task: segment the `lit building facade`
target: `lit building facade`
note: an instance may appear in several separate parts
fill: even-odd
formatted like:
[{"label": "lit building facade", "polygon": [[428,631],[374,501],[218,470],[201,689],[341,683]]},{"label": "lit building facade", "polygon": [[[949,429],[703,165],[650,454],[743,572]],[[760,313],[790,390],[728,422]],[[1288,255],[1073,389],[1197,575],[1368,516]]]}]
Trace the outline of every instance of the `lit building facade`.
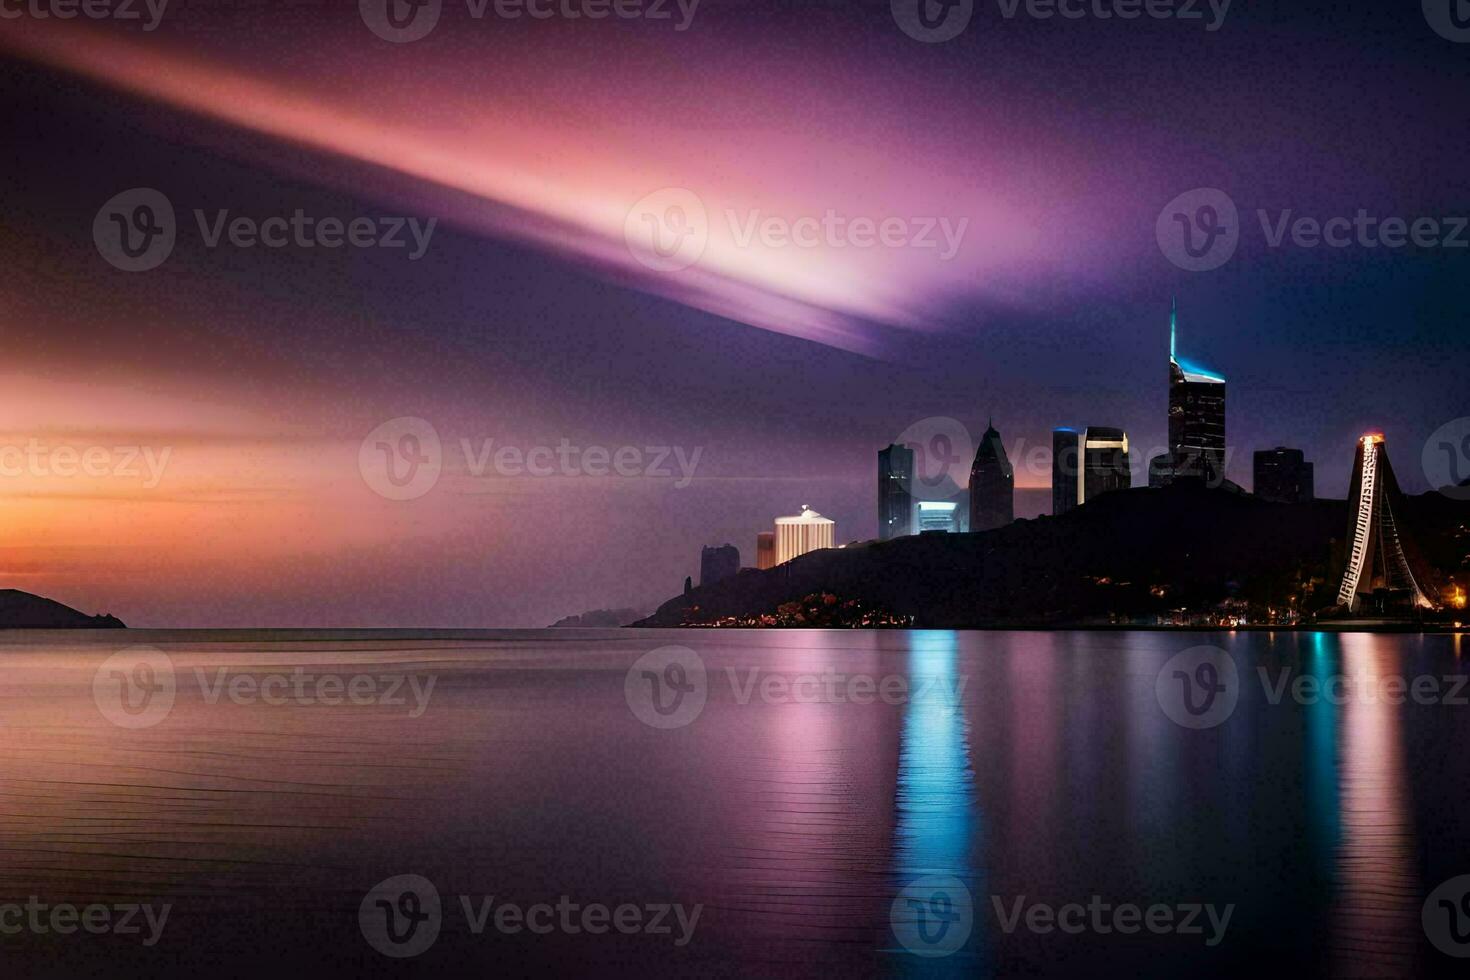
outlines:
[{"label": "lit building facade", "polygon": [[1122,428],[1090,426],[1080,431],[1065,427],[1053,430],[1053,460],[1052,479],[1053,515],[1063,514],[1103,493],[1132,488],[1132,477],[1128,436]]},{"label": "lit building facade", "polygon": [[926,501],[919,501],[916,508],[918,529],[919,533],[934,532],[955,533],[962,530],[959,518],[959,504],[954,501]]},{"label": "lit building facade", "polygon": [[1001,527],[1014,522],[1014,474],[999,433],[990,422],[979,444],[972,467],[969,484],[968,531],[983,531]]},{"label": "lit building facade", "polygon": [[782,564],[810,551],[833,547],[835,523],[804,505],[800,515],[777,518],[775,522],[774,540],[775,548],[775,564]]},{"label": "lit building facade", "polygon": [[914,472],[915,453],[911,447],[894,444],[878,452],[878,511],[879,541],[914,534],[915,504],[911,491]]},{"label": "lit building facade", "polygon": [[1103,493],[1132,488],[1128,435],[1123,429],[1114,427],[1088,427],[1083,434],[1083,465],[1080,484],[1080,498],[1083,503]]},{"label": "lit building facade", "polygon": [[1256,451],[1253,457],[1253,488],[1256,495],[1271,502],[1290,503],[1314,500],[1314,464],[1305,460],[1302,450],[1276,446],[1276,449]]},{"label": "lit building facade", "polygon": [[1202,479],[1213,486],[1224,482],[1226,446],[1226,379],[1216,373],[1179,358],[1177,352],[1177,302],[1171,311],[1169,371],[1168,452],[1150,460],[1149,486],[1164,486],[1180,478]]}]

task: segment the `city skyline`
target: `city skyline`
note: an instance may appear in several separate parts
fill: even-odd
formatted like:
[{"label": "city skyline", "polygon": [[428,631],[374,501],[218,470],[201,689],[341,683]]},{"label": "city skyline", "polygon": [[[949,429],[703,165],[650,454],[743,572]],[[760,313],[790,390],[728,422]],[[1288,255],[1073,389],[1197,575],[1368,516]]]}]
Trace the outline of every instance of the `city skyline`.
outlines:
[{"label": "city skyline", "polygon": [[[1168,443],[1159,370],[1169,295],[1180,297],[1183,348],[1230,377],[1230,479],[1249,487],[1252,449],[1291,445],[1316,461],[1320,496],[1347,494],[1354,440],[1380,427],[1397,448],[1406,493],[1430,486],[1412,448],[1467,412],[1458,366],[1469,352],[1456,249],[1272,246],[1275,223],[1289,217],[1456,215],[1470,193],[1452,141],[1422,108],[1459,64],[1417,17],[1356,10],[1380,62],[1360,64],[1356,46],[1321,33],[1319,9],[1237,10],[1219,33],[1182,33],[1170,25],[999,23],[988,17],[945,45],[914,43],[881,6],[805,10],[711,3],[685,33],[613,24],[475,24],[450,14],[430,38],[400,46],[375,38],[353,11],[302,4],[270,15],[201,0],[147,32],[87,22],[10,22],[0,36],[10,135],[0,294],[12,365],[4,440],[12,446],[171,450],[156,485],[140,457],[137,478],[22,476],[8,483],[9,565],[16,585],[146,625],[539,625],[589,608],[644,605],[665,593],[642,583],[696,575],[700,545],[736,541],[807,501],[835,520],[844,541],[875,538],[871,454],[926,417],[956,417],[977,440],[993,410],[1015,473],[1017,517],[1049,511],[1048,471],[1026,460],[1058,424],[1109,424],[1128,432],[1133,466]],[[228,233],[208,244],[222,213],[259,224],[301,210],[317,218],[439,218],[426,250],[236,247]],[[682,186],[705,202],[721,282],[703,290],[702,267],[660,274],[628,254],[621,221],[649,194]],[[825,213],[970,222],[957,249],[781,248],[758,233],[766,219],[821,219]],[[431,422],[443,448],[440,480],[422,499],[389,501],[363,482],[358,451],[380,425],[407,416]],[[151,187],[171,201],[179,229],[171,257],[153,271],[124,273],[98,254],[93,223],[114,196]],[[1220,188],[1238,207],[1240,244],[1226,265],[1193,273],[1160,252],[1155,223],[1173,200],[1195,188]],[[494,469],[494,451],[558,446],[682,450],[694,469],[687,483],[671,455],[662,476],[596,476]],[[826,71],[799,70],[769,47],[739,45],[774,24]],[[578,535],[533,534],[526,514],[557,514]],[[1260,143],[1264,103],[1293,142]],[[596,44],[599,30],[632,27],[633,47]],[[1202,102],[1196,67],[1206,53],[1219,74]],[[959,86],[988,99],[919,98]],[[1341,83],[1327,89],[1302,82],[1329,67]],[[549,201],[597,223],[571,228]],[[1269,89],[1301,93],[1289,106],[1261,98]],[[414,585],[385,594],[380,583],[401,573]],[[383,99],[350,82],[379,78]]]},{"label": "city skyline", "polygon": [[1470,810],[1463,805],[1470,720],[1470,183],[1462,117],[1470,79],[1470,0],[237,0],[0,0],[0,767],[8,888],[0,888],[0,941],[9,977],[335,975],[940,978],[1461,976],[1470,957]]}]

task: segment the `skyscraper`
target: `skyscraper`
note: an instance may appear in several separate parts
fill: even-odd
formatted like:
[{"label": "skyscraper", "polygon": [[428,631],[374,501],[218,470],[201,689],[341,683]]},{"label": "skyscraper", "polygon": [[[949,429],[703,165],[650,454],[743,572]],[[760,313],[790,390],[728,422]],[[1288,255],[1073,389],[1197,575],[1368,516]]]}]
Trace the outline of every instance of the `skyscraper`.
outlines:
[{"label": "skyscraper", "polygon": [[706,586],[738,574],[740,567],[740,556],[738,548],[728,543],[722,546],[703,546],[701,553],[700,586]]},{"label": "skyscraper", "polygon": [[1409,543],[1399,523],[1403,510],[1403,498],[1388,458],[1383,435],[1370,433],[1359,440],[1354,466],[1349,503],[1348,558],[1338,596],[1338,604],[1357,612],[1364,597],[1373,597],[1379,612],[1390,611],[1384,607],[1392,605],[1402,608],[1433,608],[1433,604],[1424,593],[1411,568]]},{"label": "skyscraper", "polygon": [[1304,453],[1300,450],[1283,447],[1273,449],[1256,451],[1253,458],[1253,481],[1254,493],[1261,498],[1275,502],[1288,503],[1314,500],[1314,464],[1304,460]]},{"label": "skyscraper", "polygon": [[1224,481],[1226,438],[1226,382],[1224,377],[1177,357],[1177,300],[1171,308],[1168,430],[1169,452],[1150,460],[1149,486],[1163,486],[1180,478],[1200,478],[1213,486]]},{"label": "skyscraper", "polygon": [[1053,515],[1060,515],[1106,492],[1130,488],[1132,484],[1128,436],[1122,428],[1090,426],[1080,432],[1067,426],[1053,430],[1053,464],[1052,479]]},{"label": "skyscraper", "polygon": [[1080,454],[1081,436],[1075,428],[1060,427],[1053,430],[1052,455],[1052,515],[1059,516],[1078,506],[1077,480],[1081,470]]},{"label": "skyscraper", "polygon": [[894,444],[878,452],[878,510],[879,540],[886,540],[914,533],[914,501],[911,490],[914,473],[915,453],[907,446]]},{"label": "skyscraper", "polygon": [[835,522],[824,517],[804,504],[800,515],[777,518],[775,522],[775,560],[778,565],[813,550],[833,547]]},{"label": "skyscraper", "polygon": [[1103,493],[1132,488],[1128,435],[1123,429],[1114,427],[1089,427],[1085,430],[1083,441],[1083,466],[1081,482],[1081,499],[1083,503]]},{"label": "skyscraper", "polygon": [[969,486],[969,531],[983,531],[1004,526],[1014,521],[1014,474],[998,431],[990,424],[982,437],[973,462]]}]

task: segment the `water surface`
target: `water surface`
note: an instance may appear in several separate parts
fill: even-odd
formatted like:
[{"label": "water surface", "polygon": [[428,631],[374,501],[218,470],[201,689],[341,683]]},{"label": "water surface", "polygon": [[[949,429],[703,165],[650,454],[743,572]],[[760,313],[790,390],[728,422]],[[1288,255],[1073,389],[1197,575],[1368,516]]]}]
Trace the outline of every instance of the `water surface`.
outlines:
[{"label": "water surface", "polygon": [[[135,936],[23,930],[0,936],[7,976],[238,975],[290,967],[374,976],[543,971],[605,975],[1225,976],[1264,966],[1335,977],[1448,973],[1455,963],[1426,939],[1420,914],[1430,890],[1470,868],[1470,819],[1466,815],[1470,707],[1405,701],[1366,696],[1271,699],[1279,677],[1358,678],[1357,693],[1390,679],[1464,674],[1464,637],[1288,633],[574,631],[450,633],[170,632],[8,633],[0,639],[0,902],[170,906],[154,946]],[[691,933],[605,932],[475,930],[468,908],[553,904],[701,907]],[[1007,924],[1011,909],[1087,903],[1232,907],[1223,935],[1085,929],[1072,933]],[[1161,706],[1157,679],[1169,659],[1199,644],[1220,647],[1238,669],[1238,703],[1218,725],[1179,725]],[[441,899],[437,937],[415,956],[384,957],[363,932],[362,904],[379,882],[405,874],[431,882]],[[630,703],[667,680],[699,685],[704,704],[691,719]],[[633,672],[641,657],[670,644],[693,650],[705,675]],[[307,695],[278,686],[302,675]]]}]

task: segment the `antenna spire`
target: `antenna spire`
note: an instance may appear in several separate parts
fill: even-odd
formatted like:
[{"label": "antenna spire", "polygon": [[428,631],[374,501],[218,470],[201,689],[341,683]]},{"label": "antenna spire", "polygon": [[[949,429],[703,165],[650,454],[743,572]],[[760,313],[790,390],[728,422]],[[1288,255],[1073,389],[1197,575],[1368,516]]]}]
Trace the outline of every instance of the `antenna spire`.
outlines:
[{"label": "antenna spire", "polygon": [[1171,300],[1170,341],[1170,359],[1173,363],[1176,358],[1177,311],[1177,296],[1173,296]]}]

